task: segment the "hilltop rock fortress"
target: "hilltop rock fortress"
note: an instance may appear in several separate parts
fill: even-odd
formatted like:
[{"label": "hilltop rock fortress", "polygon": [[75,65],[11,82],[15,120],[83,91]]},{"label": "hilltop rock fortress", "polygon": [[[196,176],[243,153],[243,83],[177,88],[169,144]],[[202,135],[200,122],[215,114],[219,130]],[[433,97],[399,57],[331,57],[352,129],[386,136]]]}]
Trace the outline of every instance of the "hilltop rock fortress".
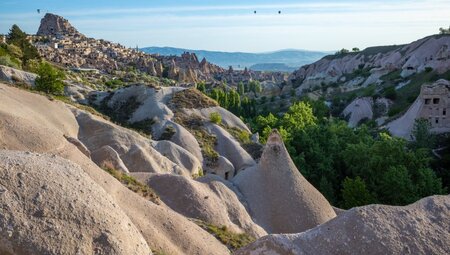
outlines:
[{"label": "hilltop rock fortress", "polygon": [[49,13],[47,13],[41,21],[41,23],[37,33],[38,36],[52,36],[59,37],[64,35],[73,36],[82,36],[82,34],[77,31],[77,29],[72,26],[69,22],[69,21],[60,16]]},{"label": "hilltop rock fortress", "polygon": [[278,132],[273,132],[269,137],[264,151],[258,165],[244,171],[237,175],[233,181],[242,193],[248,203],[250,211],[256,222],[264,228],[270,233],[293,233],[302,232],[321,224],[337,216],[329,203],[320,192],[315,189],[299,172],[292,161],[284,145]]}]

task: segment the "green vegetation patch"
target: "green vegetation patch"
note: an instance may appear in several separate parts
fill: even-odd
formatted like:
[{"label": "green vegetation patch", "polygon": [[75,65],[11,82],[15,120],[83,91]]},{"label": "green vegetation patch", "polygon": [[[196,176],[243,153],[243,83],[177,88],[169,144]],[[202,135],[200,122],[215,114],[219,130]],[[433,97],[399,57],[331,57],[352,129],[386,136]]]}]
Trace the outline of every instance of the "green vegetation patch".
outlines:
[{"label": "green vegetation patch", "polygon": [[118,180],[125,186],[129,189],[154,203],[159,205],[161,202],[159,198],[155,192],[147,185],[141,183],[135,179],[135,178],[115,169],[109,168],[104,168],[104,170]]},{"label": "green vegetation patch", "polygon": [[239,233],[234,233],[228,230],[226,226],[216,226],[205,222],[200,220],[193,220],[193,222],[211,234],[217,239],[225,245],[232,251],[234,251],[247,245],[255,241],[256,239],[248,234],[244,233],[238,234]]},{"label": "green vegetation patch", "polygon": [[203,156],[207,162],[206,164],[209,166],[214,166],[218,159],[219,155],[214,148],[217,143],[217,137],[207,132],[204,127],[202,119],[196,115],[186,115],[179,112],[175,112],[174,121],[179,124],[186,128],[197,140],[201,148]]}]

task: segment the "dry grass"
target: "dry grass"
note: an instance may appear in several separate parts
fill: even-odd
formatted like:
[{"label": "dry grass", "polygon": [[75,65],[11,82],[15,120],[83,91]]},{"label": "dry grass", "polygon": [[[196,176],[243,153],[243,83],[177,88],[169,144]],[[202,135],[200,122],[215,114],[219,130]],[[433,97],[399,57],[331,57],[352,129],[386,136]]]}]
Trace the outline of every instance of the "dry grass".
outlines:
[{"label": "dry grass", "polygon": [[174,110],[185,108],[190,109],[195,109],[219,106],[217,102],[212,99],[208,97],[198,90],[194,88],[190,88],[175,93],[169,104],[170,108]]},{"label": "dry grass", "polygon": [[153,202],[154,203],[159,205],[161,201],[160,200],[156,193],[148,186],[139,182],[135,178],[115,169],[109,168],[104,168],[104,170],[110,174],[115,178],[121,182],[125,186],[129,189],[143,197]]}]

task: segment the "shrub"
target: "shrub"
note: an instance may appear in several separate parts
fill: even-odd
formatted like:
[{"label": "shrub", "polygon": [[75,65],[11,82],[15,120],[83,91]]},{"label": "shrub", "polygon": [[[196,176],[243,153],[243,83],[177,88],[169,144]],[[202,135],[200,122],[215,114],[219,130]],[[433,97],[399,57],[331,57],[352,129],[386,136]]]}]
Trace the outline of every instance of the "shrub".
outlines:
[{"label": "shrub", "polygon": [[129,189],[143,197],[151,201],[156,204],[160,205],[160,200],[157,194],[148,186],[138,181],[133,177],[126,174],[118,170],[110,168],[102,168],[119,181],[125,186]]},{"label": "shrub", "polygon": [[20,64],[18,64],[16,60],[15,62],[10,56],[6,55],[7,56],[0,56],[0,65],[8,66],[13,68],[20,69]]},{"label": "shrub", "polygon": [[159,139],[160,140],[171,140],[171,139],[176,132],[175,128],[171,125],[168,125],[164,130]]},{"label": "shrub", "polygon": [[45,93],[57,95],[62,95],[64,92],[64,85],[63,81],[64,77],[64,73],[57,69],[53,67],[48,63],[44,62],[39,67],[38,72],[38,76],[35,81],[36,85],[36,90],[45,92]]},{"label": "shrub", "polygon": [[210,120],[212,123],[219,124],[222,122],[222,118],[220,114],[216,112],[212,112],[210,115]]},{"label": "shrub", "polygon": [[395,88],[396,87],[390,87],[386,89],[384,93],[384,96],[389,99],[394,100],[397,98],[397,94]]},{"label": "shrub", "polygon": [[429,73],[429,72],[433,71],[433,68],[431,67],[425,67],[425,72]]},{"label": "shrub", "polygon": [[195,223],[208,232],[225,245],[231,250],[233,251],[245,246],[255,241],[255,238],[250,235],[246,233],[236,233],[232,232],[225,226],[217,226],[198,220],[193,220]]}]

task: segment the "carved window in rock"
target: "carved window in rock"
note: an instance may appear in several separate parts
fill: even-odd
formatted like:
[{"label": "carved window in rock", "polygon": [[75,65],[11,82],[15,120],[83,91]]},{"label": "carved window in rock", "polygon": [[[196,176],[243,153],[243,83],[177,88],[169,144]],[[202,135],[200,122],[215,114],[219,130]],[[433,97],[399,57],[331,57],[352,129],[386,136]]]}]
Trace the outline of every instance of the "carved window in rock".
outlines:
[{"label": "carved window in rock", "polygon": [[431,100],[432,99],[427,98],[429,99],[425,99],[425,103],[426,105],[430,104]]},{"label": "carved window in rock", "polygon": [[446,116],[446,109],[444,107],[442,114],[444,116]]},{"label": "carved window in rock", "polygon": [[433,98],[433,104],[439,104],[440,99],[438,98]]}]

